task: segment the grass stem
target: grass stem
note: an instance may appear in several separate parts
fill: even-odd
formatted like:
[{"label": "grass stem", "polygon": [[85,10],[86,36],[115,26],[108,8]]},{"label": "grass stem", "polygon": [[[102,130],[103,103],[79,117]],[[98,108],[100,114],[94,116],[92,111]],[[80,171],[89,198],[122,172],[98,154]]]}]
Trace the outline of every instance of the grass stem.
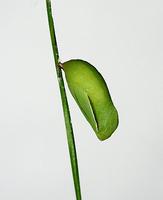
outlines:
[{"label": "grass stem", "polygon": [[75,143],[71,119],[67,97],[65,89],[64,82],[61,69],[59,66],[60,61],[59,58],[59,54],[56,37],[53,19],[51,6],[51,2],[50,0],[46,0],[47,14],[48,18],[49,28],[52,46],[55,64],[57,75],[60,91],[62,103],[63,110],[65,123],[67,136],[68,145],[70,157],[72,171],[74,183],[75,190],[76,196],[76,200],[81,200],[81,195],[80,184],[78,166],[77,157]]}]

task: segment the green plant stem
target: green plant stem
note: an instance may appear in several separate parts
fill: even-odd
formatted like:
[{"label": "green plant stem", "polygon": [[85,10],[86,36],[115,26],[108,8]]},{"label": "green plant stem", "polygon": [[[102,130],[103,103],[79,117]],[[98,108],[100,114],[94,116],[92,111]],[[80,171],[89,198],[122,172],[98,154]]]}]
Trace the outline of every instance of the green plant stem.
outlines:
[{"label": "green plant stem", "polygon": [[46,4],[47,10],[48,20],[50,33],[52,46],[54,58],[56,69],[57,75],[60,91],[62,103],[63,110],[65,122],[66,130],[67,134],[67,138],[69,150],[70,157],[72,170],[73,177],[75,190],[77,200],[81,200],[81,195],[80,184],[78,166],[77,157],[75,144],[73,132],[73,128],[72,127],[70,113],[67,98],[65,89],[64,82],[61,69],[59,66],[60,62],[59,59],[59,55],[56,37],[53,19],[52,15],[51,2],[50,0],[46,0]]}]

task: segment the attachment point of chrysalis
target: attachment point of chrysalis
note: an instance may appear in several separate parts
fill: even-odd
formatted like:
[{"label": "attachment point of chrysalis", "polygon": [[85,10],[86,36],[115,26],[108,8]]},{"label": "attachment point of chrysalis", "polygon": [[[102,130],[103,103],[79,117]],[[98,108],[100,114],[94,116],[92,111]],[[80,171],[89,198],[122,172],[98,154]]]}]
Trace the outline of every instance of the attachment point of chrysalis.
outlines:
[{"label": "attachment point of chrysalis", "polygon": [[59,67],[64,70],[63,63],[59,62],[58,64],[58,68]]}]

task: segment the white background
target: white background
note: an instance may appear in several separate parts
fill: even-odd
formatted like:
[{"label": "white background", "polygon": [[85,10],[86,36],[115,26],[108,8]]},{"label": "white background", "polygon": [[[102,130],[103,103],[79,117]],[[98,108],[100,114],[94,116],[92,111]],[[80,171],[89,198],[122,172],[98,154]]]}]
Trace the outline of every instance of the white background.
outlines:
[{"label": "white background", "polygon": [[[95,65],[102,74],[107,82],[115,104],[119,112],[120,120],[119,127],[114,135],[106,141],[100,142],[85,119],[68,91],[69,102],[71,110],[79,162],[83,200],[163,200],[163,131],[162,124],[163,116],[162,107],[163,97],[162,93],[163,87],[162,77],[163,69],[163,26],[162,22],[163,16],[163,4],[161,0],[117,0],[113,1],[103,0],[98,1],[92,0],[57,0],[52,2],[56,25],[56,29],[61,59],[63,62],[72,58],[79,58],[84,59]],[[35,0],[0,0],[0,200],[75,200],[73,185],[63,117],[60,97],[53,59],[47,21],[45,1]]]}]

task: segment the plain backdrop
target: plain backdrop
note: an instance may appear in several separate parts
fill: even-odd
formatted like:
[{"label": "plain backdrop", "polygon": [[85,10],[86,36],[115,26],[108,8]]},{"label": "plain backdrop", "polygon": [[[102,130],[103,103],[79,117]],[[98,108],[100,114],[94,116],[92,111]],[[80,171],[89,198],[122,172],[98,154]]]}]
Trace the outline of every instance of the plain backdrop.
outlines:
[{"label": "plain backdrop", "polygon": [[[95,65],[105,78],[116,106],[119,112],[120,120],[119,128],[111,138],[103,142],[99,141],[77,106],[68,90],[67,91],[71,112],[77,148],[81,180],[81,185],[83,200],[163,200],[163,114],[162,110],[163,96],[163,83],[162,79],[163,67],[163,2],[159,0],[102,0],[98,1],[92,0],[56,0],[52,2],[61,61],[65,61],[74,58],[84,59]],[[50,40],[46,13],[45,0],[0,0],[0,200],[75,200],[74,191],[61,103]]]}]

